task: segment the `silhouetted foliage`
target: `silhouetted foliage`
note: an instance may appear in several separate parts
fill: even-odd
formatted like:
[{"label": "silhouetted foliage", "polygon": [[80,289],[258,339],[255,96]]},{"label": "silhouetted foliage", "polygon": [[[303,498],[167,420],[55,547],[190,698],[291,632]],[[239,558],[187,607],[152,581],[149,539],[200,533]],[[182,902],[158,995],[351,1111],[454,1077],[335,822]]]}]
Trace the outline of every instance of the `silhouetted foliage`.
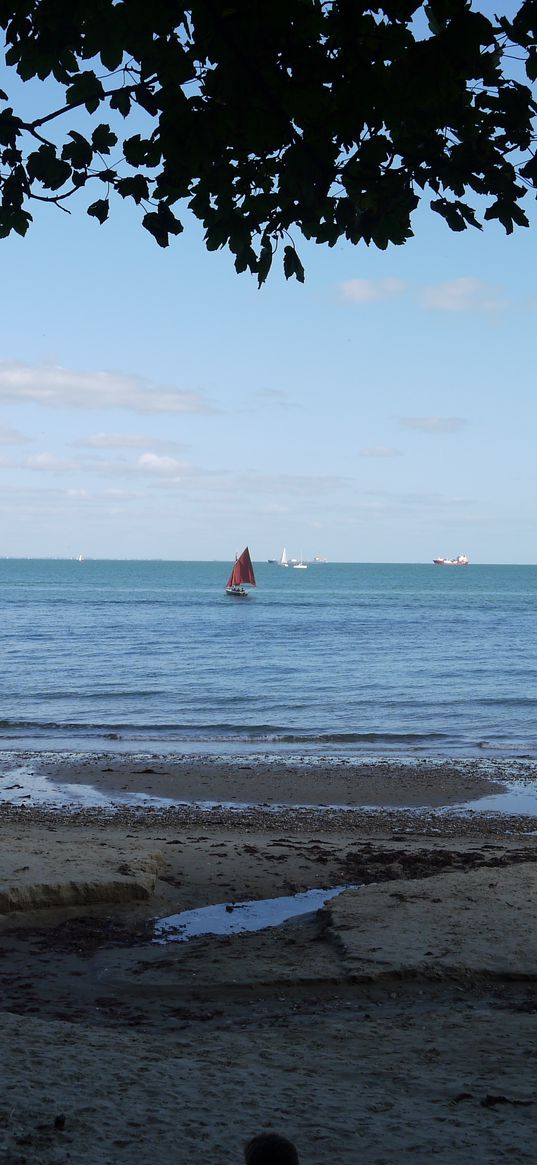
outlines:
[{"label": "silhouetted foliage", "polygon": [[384,4],[345,0],[129,0],[0,0],[0,24],[5,31],[7,64],[26,82],[39,78],[41,113],[28,121],[5,92],[0,90],[0,237],[28,231],[32,199],[65,205],[82,187],[96,191],[87,212],[102,224],[108,217],[113,194],[140,205],[143,225],[163,248],[184,229],[178,216],[186,206],[203,222],[208,250],[229,247],[238,272],[248,269],[264,282],[279,243],[286,277],[305,278],[292,232],[333,247],[340,238],[374,245],[403,244],[411,235],[411,216],[424,194],[431,196],[430,205],[455,232],[496,217],[508,232],[528,222],[520,201],[537,182],[537,162],[533,150],[534,102],[531,87],[537,76],[537,0],[524,0],[514,21],[482,15],[469,0],[384,0]]}]

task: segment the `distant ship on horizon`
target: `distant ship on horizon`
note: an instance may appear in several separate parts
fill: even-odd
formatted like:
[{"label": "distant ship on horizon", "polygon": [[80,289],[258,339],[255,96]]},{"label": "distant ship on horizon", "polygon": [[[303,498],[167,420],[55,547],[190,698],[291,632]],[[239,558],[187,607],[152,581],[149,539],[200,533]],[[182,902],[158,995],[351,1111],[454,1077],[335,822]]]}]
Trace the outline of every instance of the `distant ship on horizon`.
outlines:
[{"label": "distant ship on horizon", "polygon": [[[301,555],[300,559],[294,558],[288,558],[285,546],[279,559],[268,559],[268,563],[274,565],[278,565],[281,567],[295,567],[304,568],[307,564]],[[315,564],[326,563],[329,561],[326,557],[317,555],[311,561]]]},{"label": "distant ship on horizon", "polygon": [[[268,559],[268,564],[274,564],[278,565],[282,567],[289,567],[289,562],[285,546],[279,559]],[[296,560],[291,560],[292,562]]]},{"label": "distant ship on horizon", "polygon": [[465,566],[469,565],[469,560],[467,556],[463,554],[459,554],[456,558],[451,559],[445,558],[435,558],[432,562],[436,565],[444,565]]}]

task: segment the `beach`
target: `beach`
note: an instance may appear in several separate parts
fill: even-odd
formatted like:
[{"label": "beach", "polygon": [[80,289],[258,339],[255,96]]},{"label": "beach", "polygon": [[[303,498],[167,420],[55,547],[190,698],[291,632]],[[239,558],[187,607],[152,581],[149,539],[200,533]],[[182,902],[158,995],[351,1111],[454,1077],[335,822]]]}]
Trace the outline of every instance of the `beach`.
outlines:
[{"label": "beach", "polygon": [[[459,810],[509,786],[478,765],[265,766],[167,758],[20,754],[2,765],[1,944],[2,1032],[0,1162],[88,1165],[92,1162],[197,1162],[201,1154],[239,1163],[246,1138],[271,1128],[295,1139],[305,1165],[319,1165],[332,1153],[349,1163],[438,1162],[532,1160],[537,1081],[535,1060],[537,948],[533,923],[537,901],[535,817]],[[322,906],[275,926],[249,933],[205,934],[181,942],[181,925],[159,933],[156,920],[223,902],[230,920],[240,916],[243,903],[346,887]],[[22,773],[49,781],[59,797],[52,807],[26,793]],[[109,805],[92,803],[88,789]]]}]

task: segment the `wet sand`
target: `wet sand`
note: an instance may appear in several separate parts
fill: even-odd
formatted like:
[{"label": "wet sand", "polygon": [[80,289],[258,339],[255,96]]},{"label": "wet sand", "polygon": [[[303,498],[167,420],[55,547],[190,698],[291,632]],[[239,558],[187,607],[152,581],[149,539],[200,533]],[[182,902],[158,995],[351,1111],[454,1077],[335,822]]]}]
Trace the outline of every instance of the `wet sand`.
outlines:
[{"label": "wet sand", "polygon": [[[255,805],[242,814],[229,808],[229,801],[252,801],[253,770],[246,764],[171,764],[168,759],[29,757],[17,760],[66,787],[90,785],[113,796],[128,792],[197,802],[197,806],[123,806],[111,813],[96,806],[48,809],[8,800],[0,808],[0,887],[26,894],[24,910],[5,898],[0,937],[1,1034],[0,1163],[52,1165],[154,1161],[156,1165],[197,1162],[203,1153],[228,1163],[241,1161],[242,1143],[257,1131],[273,1127],[296,1140],[304,1165],[323,1165],[328,1154],[337,1154],[344,1164],[429,1163],[432,1154],[444,1165],[469,1160],[495,1165],[504,1160],[533,1161],[533,1130],[537,1105],[537,951],[531,922],[537,903],[537,818],[459,813],[454,806],[498,790],[501,771],[493,779],[479,766],[418,766],[402,771],[393,765],[304,771],[269,765],[255,772]],[[154,919],[217,902],[236,903],[346,884],[365,886],[331,901],[320,913],[256,934],[201,938],[156,946]],[[299,804],[370,806],[365,812],[301,810]],[[269,814],[262,806],[285,803],[287,809]],[[4,786],[12,781],[13,766],[2,768]],[[203,801],[222,802],[220,810],[201,807]]]},{"label": "wet sand", "polygon": [[496,790],[499,784],[486,774],[478,762],[457,766],[420,762],[410,766],[380,761],[367,764],[320,762],[289,765],[279,759],[271,762],[240,759],[235,762],[147,755],[139,759],[110,754],[95,757],[81,756],[76,759],[50,757],[42,769],[50,779],[61,784],[86,784],[111,796],[126,793],[188,801],[253,802],[257,804],[377,806],[411,807],[455,804],[470,796],[474,798]]}]

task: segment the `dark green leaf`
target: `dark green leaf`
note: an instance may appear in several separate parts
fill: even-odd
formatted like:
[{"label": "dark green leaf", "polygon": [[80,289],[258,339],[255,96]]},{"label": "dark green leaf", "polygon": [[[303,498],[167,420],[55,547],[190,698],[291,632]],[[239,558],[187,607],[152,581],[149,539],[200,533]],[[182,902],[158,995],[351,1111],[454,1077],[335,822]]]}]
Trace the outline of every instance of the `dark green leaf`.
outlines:
[{"label": "dark green leaf", "polygon": [[84,137],[76,131],[70,131],[69,136],[73,139],[62,148],[62,158],[70,163],[76,169],[84,169],[91,165],[93,157],[93,152],[92,147],[85,137]]},{"label": "dark green leaf", "polygon": [[537,155],[534,155],[521,169],[521,175],[534,185],[537,185]]},{"label": "dark green leaf", "polygon": [[137,102],[142,108],[152,116],[155,116],[158,112],[158,102],[154,94],[151,86],[147,85],[137,85],[134,91],[134,95]]},{"label": "dark green leaf", "polygon": [[184,228],[168,206],[160,203],[157,212],[149,212],[143,217],[142,224],[153,236],[159,245],[164,248],[169,245],[169,234],[177,235],[182,232]]},{"label": "dark green leaf", "polygon": [[287,280],[294,275],[299,282],[303,283],[305,278],[303,266],[293,246],[286,246],[284,249],[284,273]]},{"label": "dark green leaf", "polygon": [[39,181],[45,188],[54,191],[59,190],[68,180],[72,173],[71,166],[64,160],[58,158],[53,145],[43,145],[27,157],[27,171],[29,179]]},{"label": "dark green leaf", "polygon": [[13,45],[8,48],[5,54],[5,62],[8,67],[16,65],[19,59],[20,54],[20,50],[17,45]]},{"label": "dark green leaf", "polygon": [[21,236],[24,237],[28,231],[30,223],[33,221],[30,213],[20,209],[12,215],[12,229]]},{"label": "dark green leaf", "polygon": [[146,139],[142,139],[139,133],[124,141],[124,155],[127,162],[132,166],[137,167],[146,163],[147,152],[149,143]]},{"label": "dark green leaf", "polygon": [[115,91],[110,99],[110,104],[111,108],[116,109],[120,112],[123,117],[127,117],[130,111],[131,105],[131,97],[129,91],[123,88]]},{"label": "dark green leaf", "polygon": [[149,190],[147,178],[140,174],[117,181],[116,189],[122,197],[131,197],[138,204],[149,198]]},{"label": "dark green leaf", "polygon": [[23,124],[20,118],[14,116],[12,108],[8,107],[0,115],[0,145],[8,146],[14,148],[17,137]]},{"label": "dark green leaf", "polygon": [[521,226],[529,226],[527,217],[522,209],[512,202],[508,202],[500,198],[486,210],[484,216],[486,220],[497,219],[502,223],[507,234],[512,234],[515,224]]},{"label": "dark green leaf", "polygon": [[153,211],[145,215],[142,220],[142,226],[150,232],[160,247],[165,248],[169,246],[169,233],[163,223],[159,215]]},{"label": "dark green leaf", "polygon": [[537,79],[537,49],[533,47],[529,50],[526,62],[526,72],[529,80],[533,82]]},{"label": "dark green leaf", "polygon": [[181,223],[177,218],[169,206],[160,202],[157,213],[166,230],[173,235],[178,235],[183,232],[183,227]]},{"label": "dark green leaf", "polygon": [[109,125],[101,123],[93,130],[91,139],[93,150],[102,154],[109,154],[111,150],[117,143],[118,139],[116,134],[112,132]]},{"label": "dark green leaf", "polygon": [[235,260],[235,268],[238,273],[241,273],[248,269],[252,271],[258,271],[258,263],[257,258],[253,249],[251,246],[246,246],[237,252]]},{"label": "dark green leaf", "polygon": [[97,218],[100,224],[102,224],[107,220],[109,213],[109,199],[104,199],[102,200],[98,200],[89,206],[87,210],[88,215]]},{"label": "dark green leaf", "polygon": [[0,210],[0,238],[7,238],[12,231],[22,236],[26,234],[33,217],[27,212],[19,209],[15,210],[3,207]]},{"label": "dark green leaf", "polygon": [[104,90],[102,84],[93,71],[87,71],[78,74],[75,78],[71,85],[67,88],[66,95],[67,102],[73,105],[84,104],[89,113],[95,112],[104,97]]},{"label": "dark green leaf", "polygon": [[100,51],[101,60],[105,68],[113,72],[121,66],[123,59],[123,47],[117,43],[111,43],[102,47]]},{"label": "dark green leaf", "polygon": [[265,281],[270,271],[273,257],[272,247],[268,241],[262,244],[257,265],[258,283],[259,289]]}]

